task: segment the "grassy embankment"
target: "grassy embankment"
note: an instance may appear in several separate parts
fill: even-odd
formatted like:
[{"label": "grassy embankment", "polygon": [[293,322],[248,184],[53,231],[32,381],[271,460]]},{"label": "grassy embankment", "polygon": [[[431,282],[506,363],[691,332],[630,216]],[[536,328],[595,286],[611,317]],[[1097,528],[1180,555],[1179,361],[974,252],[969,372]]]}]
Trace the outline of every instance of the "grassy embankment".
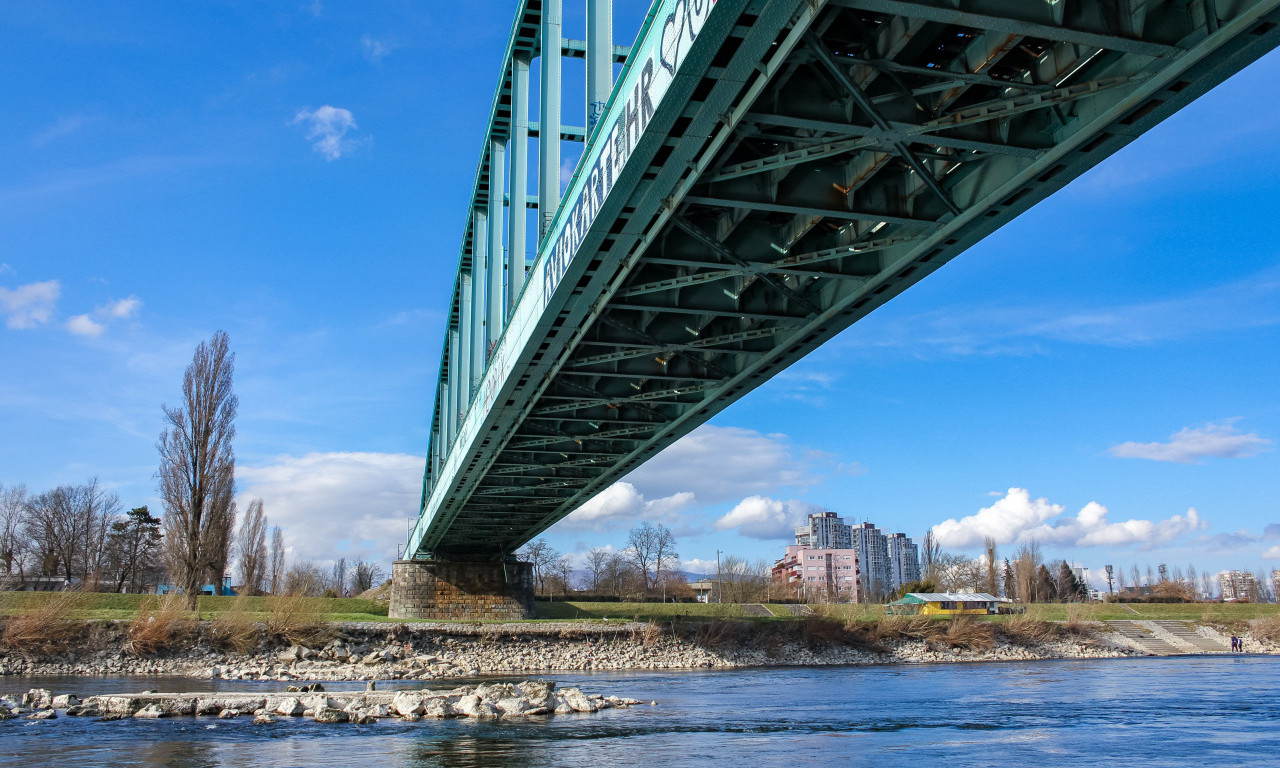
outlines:
[{"label": "grassy embankment", "polygon": [[[1199,603],[1187,604],[1125,604],[1092,603],[1088,604],[1037,604],[1028,607],[1027,616],[1044,621],[1170,620],[1221,625],[1280,615],[1280,605]],[[740,605],[665,603],[603,603],[571,602],[538,602],[538,619],[596,619],[653,621],[737,619],[767,621],[771,619],[748,615]],[[818,615],[843,621],[877,621],[886,617],[880,605],[837,605],[826,607],[813,606]],[[767,604],[767,608],[776,619],[789,619],[793,616],[786,605]],[[998,623],[1010,617],[980,617]]]},{"label": "grassy embankment", "polygon": [[[69,600],[70,604],[67,618],[79,620],[133,620],[142,606],[155,600],[155,595],[96,593],[58,593],[0,592],[0,618],[18,615],[61,600]],[[352,598],[315,599],[308,601],[308,606],[321,620],[334,622],[387,621],[388,606],[385,602]],[[197,603],[197,612],[200,619],[213,619],[221,615],[242,610],[255,620],[266,622],[272,613],[272,607],[277,598],[263,597],[224,597],[200,596]]]},{"label": "grassy embankment", "polygon": [[[567,621],[636,620],[646,622],[737,620],[764,622],[791,620],[795,618],[786,605],[766,604],[770,617],[754,616],[738,604],[592,602],[537,602],[537,621]],[[1280,606],[1267,604],[1089,604],[1038,604],[1029,606],[1027,616],[1043,621],[1173,620],[1227,626],[1252,619],[1280,616]],[[155,596],[96,593],[74,594],[52,593],[0,592],[0,618],[21,615],[57,600],[71,600],[67,617],[79,620],[133,620],[145,602],[153,601]],[[308,611],[317,619],[330,622],[397,621],[387,617],[387,602],[354,598],[308,599]],[[268,621],[278,598],[264,597],[237,598],[201,596],[196,607],[200,619],[214,619],[233,612],[243,612],[256,621]],[[880,605],[813,606],[817,615],[843,622],[859,621],[874,622],[886,617]],[[1004,621],[1009,617],[980,617],[992,621]]]}]

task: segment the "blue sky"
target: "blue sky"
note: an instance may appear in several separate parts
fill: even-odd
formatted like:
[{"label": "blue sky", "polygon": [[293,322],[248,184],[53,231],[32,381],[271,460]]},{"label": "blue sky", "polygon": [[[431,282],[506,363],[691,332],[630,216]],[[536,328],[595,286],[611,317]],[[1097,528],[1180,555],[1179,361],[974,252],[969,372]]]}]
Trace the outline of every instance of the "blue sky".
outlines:
[{"label": "blue sky", "polygon": [[[0,130],[0,482],[42,489],[98,476],[129,505],[153,505],[162,403],[177,401],[182,373],[197,342],[225,328],[237,354],[239,488],[242,501],[259,494],[298,558],[393,557],[416,508],[445,309],[478,153],[513,9],[510,3],[74,3],[10,2],[0,22],[6,117]],[[622,543],[637,514],[671,525],[691,571],[714,561],[716,549],[755,558],[776,558],[796,517],[823,507],[917,537],[934,525],[952,549],[975,553],[983,532],[998,536],[1006,552],[1035,535],[1049,554],[1089,565],[1165,562],[1202,569],[1280,567],[1280,216],[1280,181],[1265,151],[1280,132],[1280,105],[1262,98],[1280,77],[1280,57],[1272,53],[736,405],[547,534],[562,552]],[[566,62],[565,122],[580,122],[582,63]],[[644,9],[617,5],[614,37],[627,44],[638,28]],[[568,2],[566,35],[582,37],[581,9]]]}]

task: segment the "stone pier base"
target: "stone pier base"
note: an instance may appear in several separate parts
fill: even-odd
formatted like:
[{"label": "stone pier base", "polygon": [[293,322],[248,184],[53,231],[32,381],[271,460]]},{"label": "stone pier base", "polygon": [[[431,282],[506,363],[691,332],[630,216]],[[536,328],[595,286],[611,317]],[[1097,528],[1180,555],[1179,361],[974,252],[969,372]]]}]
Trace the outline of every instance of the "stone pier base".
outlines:
[{"label": "stone pier base", "polygon": [[534,608],[532,567],[530,563],[509,561],[466,561],[434,559],[395,561],[393,565],[393,582],[388,617],[396,618],[499,620],[519,620],[533,617]]}]

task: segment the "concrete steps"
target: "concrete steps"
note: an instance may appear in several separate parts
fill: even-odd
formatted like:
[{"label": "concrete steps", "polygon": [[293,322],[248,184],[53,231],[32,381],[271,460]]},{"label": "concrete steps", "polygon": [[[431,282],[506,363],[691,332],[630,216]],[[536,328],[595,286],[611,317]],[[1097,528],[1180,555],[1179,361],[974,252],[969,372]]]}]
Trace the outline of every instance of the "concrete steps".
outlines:
[{"label": "concrete steps", "polygon": [[1199,635],[1182,622],[1178,621],[1153,621],[1155,625],[1172,635],[1177,640],[1193,647],[1199,652],[1212,653],[1212,652],[1225,653],[1231,651],[1227,645],[1219,641]]},{"label": "concrete steps", "polygon": [[1113,630],[1153,655],[1162,656],[1207,653],[1228,653],[1230,648],[1220,642],[1199,635],[1180,621],[1158,621],[1114,620],[1106,622]]},{"label": "concrete steps", "polygon": [[1145,626],[1146,622],[1123,620],[1113,620],[1106,623],[1119,634],[1130,640],[1151,655],[1160,656],[1178,655],[1189,652],[1173,645],[1154,635],[1153,629]]}]

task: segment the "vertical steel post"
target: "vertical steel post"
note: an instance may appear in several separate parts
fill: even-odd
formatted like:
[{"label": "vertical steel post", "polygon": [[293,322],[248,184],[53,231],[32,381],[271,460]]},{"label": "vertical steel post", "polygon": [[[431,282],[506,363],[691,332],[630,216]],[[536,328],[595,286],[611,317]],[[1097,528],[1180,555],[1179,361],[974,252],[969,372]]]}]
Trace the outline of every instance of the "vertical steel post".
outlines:
[{"label": "vertical steel post", "polygon": [[486,320],[488,345],[486,359],[491,356],[503,329],[505,317],[505,304],[503,292],[504,276],[504,258],[503,243],[505,143],[498,139],[491,139],[489,150],[489,191],[488,210],[489,236],[486,265],[488,281],[486,310]]},{"label": "vertical steel post", "polygon": [[544,241],[554,217],[560,200],[559,179],[561,119],[561,78],[562,0],[544,0],[541,21],[541,64],[539,146],[539,245]]},{"label": "vertical steel post", "polygon": [[507,273],[509,311],[513,311],[525,279],[528,178],[528,137],[529,93],[529,59],[521,54],[512,58],[512,125],[510,143],[510,180],[509,187]]},{"label": "vertical steel post", "polygon": [[588,138],[602,116],[613,85],[612,15],[611,8],[612,0],[587,0],[586,103],[586,130]]},{"label": "vertical steel post", "polygon": [[486,337],[484,324],[486,315],[485,290],[486,286],[485,271],[486,253],[488,244],[487,213],[486,208],[478,207],[473,212],[472,247],[472,325],[470,361],[471,390],[473,394],[478,387],[486,364]]},{"label": "vertical steel post", "polygon": [[[460,412],[461,392],[461,383],[459,362],[459,356],[461,348],[460,333],[458,326],[450,329],[448,339],[449,349],[448,389],[446,440],[446,447],[451,448],[457,433],[458,417]],[[447,457],[449,450],[443,453]]]},{"label": "vertical steel post", "polygon": [[459,398],[458,419],[459,423],[467,411],[470,403],[472,390],[471,361],[472,338],[474,327],[472,304],[472,274],[468,271],[463,271],[461,281],[460,314],[460,337],[458,362]]}]

